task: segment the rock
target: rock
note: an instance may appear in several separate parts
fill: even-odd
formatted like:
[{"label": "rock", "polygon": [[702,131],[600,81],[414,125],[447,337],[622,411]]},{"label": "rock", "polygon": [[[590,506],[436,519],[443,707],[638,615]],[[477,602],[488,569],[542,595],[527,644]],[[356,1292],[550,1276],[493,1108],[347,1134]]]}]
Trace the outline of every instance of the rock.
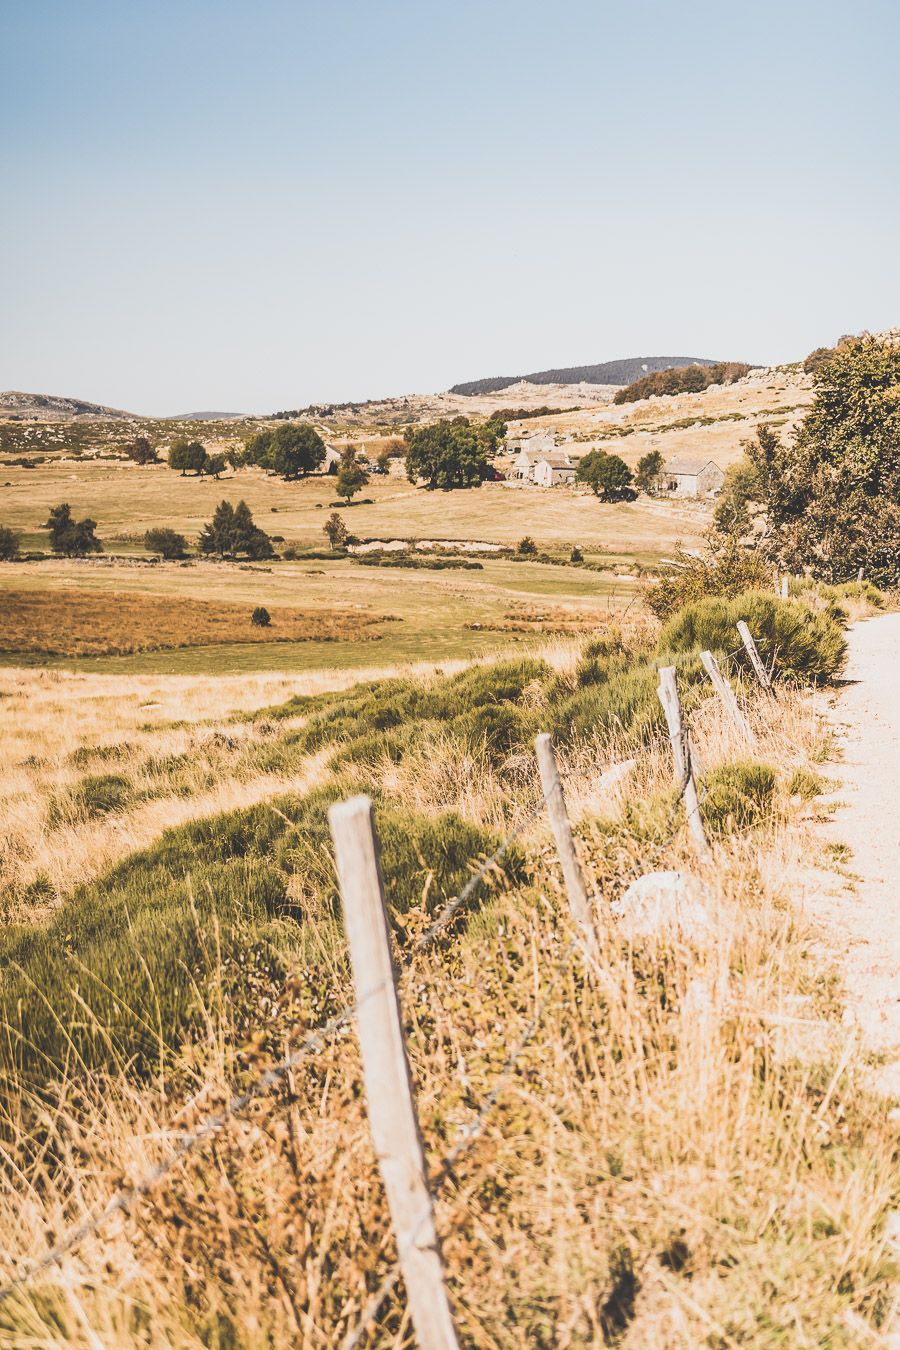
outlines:
[{"label": "rock", "polygon": [[622,931],[628,938],[679,936],[685,938],[705,937],[711,928],[706,891],[698,880],[690,874],[677,871],[648,873],[632,882],[622,897],[610,906]]}]

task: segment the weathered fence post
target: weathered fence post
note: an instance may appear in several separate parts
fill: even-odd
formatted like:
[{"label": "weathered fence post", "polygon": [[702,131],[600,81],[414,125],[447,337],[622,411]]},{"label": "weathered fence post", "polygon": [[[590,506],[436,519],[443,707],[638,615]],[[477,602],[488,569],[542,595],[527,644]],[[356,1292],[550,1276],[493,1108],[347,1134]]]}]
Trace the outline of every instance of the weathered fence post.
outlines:
[{"label": "weathered fence post", "polygon": [[781,598],[785,600],[789,599],[789,578],[788,574],[783,574],[781,578],[781,585],[780,590]]},{"label": "weathered fence post", "polygon": [[756,746],[756,737],[746,717],[740,707],[736,696],[728,680],[724,677],[712,652],[702,650],[700,657],[706,671],[717,693],[733,721],[751,746]]},{"label": "weathered fence post", "polygon": [[575,921],[583,931],[590,947],[595,945],[596,939],[592,921],[591,905],[576,852],[562,786],[550,735],[541,732],[536,738],[535,746],[541,781],[549,819],[562,869],[570,910]]},{"label": "weathered fence post", "polygon": [[857,578],[857,582],[862,583],[864,576],[864,567],[860,566],[858,570]]},{"label": "weathered fence post", "polygon": [[675,667],[662,667],[659,671],[659,684],[658,693],[666,718],[678,782],[684,784],[683,794],[688,822],[696,851],[701,860],[706,861],[710,857],[700,811],[698,796],[689,754],[686,750],[685,736],[677,687]]},{"label": "weathered fence post", "polygon": [[458,1344],[444,1281],[443,1265],[434,1218],[395,981],[371,803],[370,798],[362,796],[334,805],[329,812],[358,1009],[357,1032],[361,1048],[369,1124],[385,1188],[418,1344],[424,1350],[457,1350]]},{"label": "weathered fence post", "polygon": [[737,629],[755,672],[762,686],[769,691],[773,690],[771,679],[763,663],[755,642],[745,621],[741,620],[737,624]]}]

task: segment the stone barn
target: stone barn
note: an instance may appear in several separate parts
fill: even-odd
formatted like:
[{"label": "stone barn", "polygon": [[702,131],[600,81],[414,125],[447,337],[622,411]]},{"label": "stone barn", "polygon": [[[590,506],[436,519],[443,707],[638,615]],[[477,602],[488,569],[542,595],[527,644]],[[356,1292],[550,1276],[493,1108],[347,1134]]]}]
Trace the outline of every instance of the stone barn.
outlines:
[{"label": "stone barn", "polygon": [[672,459],[665,464],[662,476],[665,491],[669,496],[680,497],[700,498],[714,496],[721,490],[725,475],[721,468],[711,459],[684,456]]}]

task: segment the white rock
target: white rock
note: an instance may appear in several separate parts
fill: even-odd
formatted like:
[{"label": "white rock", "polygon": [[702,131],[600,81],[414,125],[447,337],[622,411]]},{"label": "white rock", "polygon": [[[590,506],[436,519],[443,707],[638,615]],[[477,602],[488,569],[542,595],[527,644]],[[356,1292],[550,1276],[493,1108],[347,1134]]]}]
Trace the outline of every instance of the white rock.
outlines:
[{"label": "white rock", "polygon": [[697,879],[688,873],[676,871],[649,873],[632,882],[622,897],[610,906],[624,934],[630,938],[678,936],[691,938],[707,936],[711,928],[706,892]]}]

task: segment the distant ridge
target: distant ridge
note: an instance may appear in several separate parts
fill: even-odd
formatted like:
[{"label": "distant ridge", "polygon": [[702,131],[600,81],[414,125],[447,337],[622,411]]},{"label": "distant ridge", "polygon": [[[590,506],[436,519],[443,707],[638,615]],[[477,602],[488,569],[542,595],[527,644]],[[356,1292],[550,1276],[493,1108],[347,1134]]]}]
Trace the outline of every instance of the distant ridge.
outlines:
[{"label": "distant ridge", "polygon": [[692,365],[710,366],[717,363],[715,359],[686,356],[653,356],[627,358],[591,365],[546,370],[524,375],[493,377],[457,384],[448,391],[453,395],[481,395],[498,392],[520,382],[536,384],[575,384],[579,383],[621,385],[626,385],[651,372]]},{"label": "distant ridge", "polygon": [[121,419],[133,419],[136,415],[126,411],[73,398],[30,393],[18,391],[5,391],[0,394],[0,412],[13,413],[19,415],[31,413],[45,415],[54,414],[60,417],[86,416]]},{"label": "distant ridge", "polygon": [[216,421],[239,420],[248,415],[241,413],[218,411],[198,411],[180,414],[168,415],[162,420],[179,421]]}]

